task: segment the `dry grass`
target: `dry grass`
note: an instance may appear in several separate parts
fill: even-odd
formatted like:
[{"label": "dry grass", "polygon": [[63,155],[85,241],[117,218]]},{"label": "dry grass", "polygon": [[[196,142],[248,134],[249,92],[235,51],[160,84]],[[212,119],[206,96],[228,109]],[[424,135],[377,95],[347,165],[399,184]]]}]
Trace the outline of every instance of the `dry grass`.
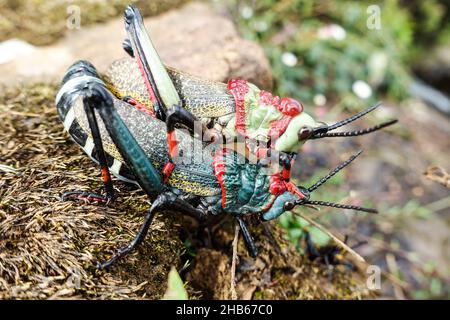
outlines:
[{"label": "dry grass", "polygon": [[[118,202],[109,207],[72,202],[60,202],[59,197],[63,192],[76,189],[101,191],[98,169],[64,133],[54,105],[56,86],[40,84],[18,88],[10,88],[0,91],[0,145],[0,298],[40,299],[71,298],[103,299],[118,298],[161,298],[165,290],[167,276],[171,266],[181,267],[187,255],[180,257],[184,248],[179,231],[188,229],[186,221],[175,215],[160,215],[152,226],[151,235],[138,250],[107,272],[95,269],[96,262],[104,259],[119,247],[129,242],[136,232],[149,205],[147,197],[140,191],[116,182],[119,196]],[[257,227],[254,232],[261,246],[261,255],[256,261],[247,258],[243,242],[239,241],[239,262],[236,276],[239,299],[245,297],[282,299],[303,298],[362,298],[369,295],[359,274],[337,268],[331,281],[325,268],[301,260],[293,248],[283,239],[283,235],[276,229],[276,236],[287,254],[284,260],[268,243]],[[229,291],[231,242],[233,237],[233,224],[225,223],[213,236],[215,249],[200,249],[184,275],[189,282],[191,297],[226,298]]]}]

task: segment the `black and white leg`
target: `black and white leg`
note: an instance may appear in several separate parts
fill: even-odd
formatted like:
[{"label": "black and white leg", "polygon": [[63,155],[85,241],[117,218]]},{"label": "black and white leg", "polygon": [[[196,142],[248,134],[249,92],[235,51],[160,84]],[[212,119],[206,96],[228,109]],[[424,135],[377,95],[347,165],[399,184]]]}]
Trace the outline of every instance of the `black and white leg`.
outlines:
[{"label": "black and white leg", "polygon": [[91,105],[88,99],[83,99],[84,109],[86,114],[93,139],[95,148],[101,171],[105,193],[105,195],[100,195],[95,193],[82,191],[73,191],[67,192],[62,195],[62,200],[75,199],[73,198],[106,203],[114,202],[115,196],[113,185],[109,168],[107,163],[106,154],[104,150],[100,132],[94,110],[94,106]]}]

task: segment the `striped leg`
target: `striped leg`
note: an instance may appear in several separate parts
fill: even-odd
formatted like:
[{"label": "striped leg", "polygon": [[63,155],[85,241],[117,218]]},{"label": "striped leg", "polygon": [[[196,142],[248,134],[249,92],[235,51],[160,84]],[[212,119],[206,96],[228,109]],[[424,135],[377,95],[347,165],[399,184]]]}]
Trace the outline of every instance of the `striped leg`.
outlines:
[{"label": "striped leg", "polygon": [[67,192],[62,195],[62,201],[74,198],[86,200],[91,200],[97,202],[106,203],[113,202],[115,198],[114,190],[110,172],[108,166],[104,149],[98,125],[94,111],[90,105],[84,103],[84,109],[87,116],[95,147],[101,170],[104,185],[105,195],[100,195],[95,193],[80,191],[75,191]]}]

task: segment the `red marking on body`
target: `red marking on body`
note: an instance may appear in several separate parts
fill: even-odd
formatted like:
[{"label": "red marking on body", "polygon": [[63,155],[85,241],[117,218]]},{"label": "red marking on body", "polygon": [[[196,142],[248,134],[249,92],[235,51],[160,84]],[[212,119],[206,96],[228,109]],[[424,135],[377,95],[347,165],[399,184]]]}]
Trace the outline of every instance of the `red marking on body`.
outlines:
[{"label": "red marking on body", "polygon": [[80,195],[75,198],[77,198],[83,200],[91,201],[92,200],[96,202],[101,202],[106,203],[107,201],[106,199],[94,197],[88,196],[84,196]]},{"label": "red marking on body", "polygon": [[270,93],[261,89],[260,94],[259,102],[262,104],[275,106],[274,107],[284,115],[281,119],[273,121],[271,124],[269,132],[269,137],[271,140],[273,142],[284,133],[289,124],[293,117],[299,114],[303,111],[303,105],[295,99],[289,98],[285,98],[281,99],[277,96],[274,96]]},{"label": "red marking on body", "polygon": [[236,106],[236,130],[241,136],[247,137],[246,130],[246,124],[245,101],[245,96],[249,90],[249,87],[247,81],[239,79],[232,79],[228,81],[228,89],[233,96],[235,100]]},{"label": "red marking on body", "polygon": [[278,110],[285,115],[292,117],[293,117],[299,114],[303,111],[303,106],[301,103],[294,99],[290,98],[286,97],[288,98],[283,98],[277,107]]},{"label": "red marking on body", "polygon": [[130,98],[129,100],[128,98],[128,103],[129,103],[134,106],[138,109],[146,113],[154,118],[156,118],[155,114],[154,114],[153,110],[152,110],[148,107],[146,105],[142,104],[139,102],[134,98]]},{"label": "red marking on body", "polygon": [[136,60],[143,79],[151,100],[153,104],[158,104],[157,98],[153,88],[145,72],[144,66],[143,66],[141,58],[137,52],[135,53],[136,57]]},{"label": "red marking on body", "polygon": [[260,92],[260,100],[259,98],[260,103],[264,104],[265,105],[272,105],[273,103],[273,99],[274,99],[273,95],[269,92],[262,90]]},{"label": "red marking on body", "polygon": [[226,200],[226,191],[224,183],[223,176],[225,174],[226,166],[225,157],[228,152],[228,149],[223,149],[217,151],[213,158],[212,164],[213,166],[214,173],[217,178],[222,191],[222,208],[226,207],[225,206]]},{"label": "red marking on body", "polygon": [[168,141],[169,153],[171,158],[176,158],[174,157],[178,156],[178,143],[176,139],[176,136],[175,131],[172,131],[167,134]]},{"label": "red marking on body", "polygon": [[305,195],[299,190],[295,184],[289,181],[284,180],[280,173],[275,173],[277,174],[272,175],[270,180],[269,191],[273,194],[277,196],[287,191],[299,197],[299,199],[304,199]]},{"label": "red marking on body", "polygon": [[166,183],[169,178],[175,167],[175,164],[171,162],[167,162],[164,166],[162,172],[163,178],[163,182]]},{"label": "red marking on body", "polygon": [[293,117],[299,114],[303,111],[303,105],[295,99],[289,98],[284,98],[282,99],[278,96],[274,96],[270,93],[261,89],[260,94],[259,103],[266,105],[273,105],[276,109],[282,113],[287,116]]},{"label": "red marking on body", "polygon": [[[281,171],[281,175],[283,179],[283,180],[288,181],[289,181],[291,174],[291,169],[283,168],[282,173]],[[292,162],[291,165],[292,167]]]},{"label": "red marking on body", "polygon": [[103,176],[103,181],[106,183],[108,183],[110,179],[110,177],[109,173],[108,168],[104,167],[105,168],[101,168],[102,178]]},{"label": "red marking on body", "polygon": [[256,151],[256,155],[257,159],[265,158],[268,157],[269,151],[269,149],[265,147],[258,147]]},{"label": "red marking on body", "polygon": [[274,197],[266,206],[262,207],[261,206],[261,211],[264,212],[268,211],[273,205],[274,201],[275,203],[276,197]]},{"label": "red marking on body", "polygon": [[299,198],[301,200],[305,198],[305,195],[299,190],[295,184],[291,182],[287,182],[286,185],[287,190],[293,194],[297,195]]}]

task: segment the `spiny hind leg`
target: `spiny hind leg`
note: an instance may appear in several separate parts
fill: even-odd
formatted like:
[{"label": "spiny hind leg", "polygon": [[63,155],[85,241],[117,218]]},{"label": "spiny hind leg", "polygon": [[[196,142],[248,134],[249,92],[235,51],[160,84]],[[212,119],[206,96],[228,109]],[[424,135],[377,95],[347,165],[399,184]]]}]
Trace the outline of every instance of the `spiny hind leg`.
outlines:
[{"label": "spiny hind leg", "polygon": [[[93,148],[88,148],[92,151],[91,157],[95,153],[97,159],[100,166],[105,195],[101,195],[96,193],[83,191],[72,191],[64,193],[61,197],[63,201],[71,199],[80,199],[102,203],[108,203],[114,201],[115,195],[110,172],[108,165],[107,156],[105,152],[97,120],[92,106],[88,103],[83,94],[83,109],[87,119],[93,142],[90,142]],[[89,63],[85,61],[81,61],[74,64],[67,72],[61,89],[62,103],[66,101],[71,101],[71,95],[77,95],[80,91],[84,92],[82,88],[92,81],[101,81],[94,67]],[[74,106],[69,104],[72,114]],[[65,122],[70,120],[66,114]],[[91,138],[86,137],[86,143]]]},{"label": "spiny hind leg", "polygon": [[97,152],[97,156],[99,163],[102,176],[105,195],[100,195],[96,193],[81,191],[72,191],[64,193],[61,197],[63,201],[76,198],[77,199],[81,199],[89,201],[93,201],[103,203],[109,203],[115,201],[115,194],[112,181],[110,171],[107,162],[106,158],[106,154],[104,150],[102,141],[99,129],[97,120],[93,108],[88,104],[84,102],[84,108],[86,115],[88,119],[89,125],[93,139],[95,148]]}]

